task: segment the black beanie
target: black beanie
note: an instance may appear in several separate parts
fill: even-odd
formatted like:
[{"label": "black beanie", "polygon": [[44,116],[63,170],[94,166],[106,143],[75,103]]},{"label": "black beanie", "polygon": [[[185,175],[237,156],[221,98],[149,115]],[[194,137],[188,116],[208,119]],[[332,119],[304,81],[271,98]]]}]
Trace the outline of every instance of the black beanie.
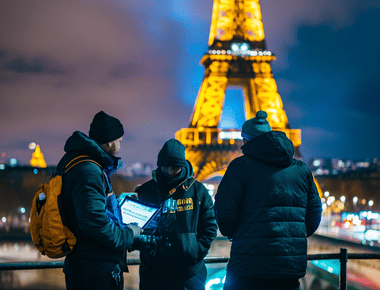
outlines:
[{"label": "black beanie", "polygon": [[116,140],[124,135],[124,131],[123,126],[118,119],[107,114],[103,111],[100,111],[95,115],[91,124],[90,123],[89,137],[96,141],[100,144],[104,144]]},{"label": "black beanie", "polygon": [[185,151],[186,149],[184,145],[179,141],[175,139],[169,139],[164,145],[160,151],[158,155],[157,167],[158,166],[171,166],[186,167],[188,164],[185,157]]}]

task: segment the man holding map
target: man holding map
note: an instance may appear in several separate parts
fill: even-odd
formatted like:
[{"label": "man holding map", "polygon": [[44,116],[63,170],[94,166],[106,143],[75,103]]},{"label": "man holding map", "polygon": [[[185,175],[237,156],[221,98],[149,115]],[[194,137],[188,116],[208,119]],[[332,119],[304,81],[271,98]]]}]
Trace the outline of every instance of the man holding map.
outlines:
[{"label": "man holding map", "polygon": [[211,244],[216,237],[217,231],[217,224],[215,219],[213,202],[205,186],[194,179],[192,166],[185,158],[185,146],[176,139],[169,139],[158,154],[157,168],[153,173],[153,178],[136,189],[139,201],[156,205],[158,209],[157,216],[153,218],[141,236],[134,245],[140,252],[140,290],[162,289],[169,290],[180,290],[184,289],[193,290],[205,289],[205,282],[207,274],[204,258],[207,254]]}]

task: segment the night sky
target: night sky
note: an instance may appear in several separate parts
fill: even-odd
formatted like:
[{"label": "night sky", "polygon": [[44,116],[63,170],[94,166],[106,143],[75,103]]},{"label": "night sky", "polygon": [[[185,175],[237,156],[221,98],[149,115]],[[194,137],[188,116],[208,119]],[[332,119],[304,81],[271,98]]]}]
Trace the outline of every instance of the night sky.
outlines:
[{"label": "night sky", "polygon": [[[208,40],[213,4],[211,0],[130,0],[83,0],[79,1],[59,0],[10,0],[0,2],[0,153],[5,153],[0,162],[16,157],[21,164],[28,164],[32,154],[27,145],[33,141],[39,144],[48,165],[55,165],[63,154],[65,140],[77,129],[87,134],[93,117],[100,110],[119,118],[124,125],[125,131],[120,155],[125,163],[144,162],[155,164],[158,151],[166,140],[173,137],[176,131],[188,125],[205,69],[198,63],[208,48]],[[278,57],[271,65],[291,128],[302,129],[301,152],[305,161],[315,157],[321,157],[358,159],[380,157],[380,56],[380,0],[261,0],[261,5],[267,48]],[[221,124],[221,128],[241,128],[244,121],[242,92],[234,89],[227,92]]]}]

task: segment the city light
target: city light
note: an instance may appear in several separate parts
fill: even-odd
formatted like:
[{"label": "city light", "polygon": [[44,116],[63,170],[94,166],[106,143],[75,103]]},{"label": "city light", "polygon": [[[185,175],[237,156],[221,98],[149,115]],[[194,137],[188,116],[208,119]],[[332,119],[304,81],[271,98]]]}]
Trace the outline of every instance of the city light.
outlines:
[{"label": "city light", "polygon": [[234,42],[231,46],[231,50],[234,52],[237,52],[239,48],[239,46],[235,43]]},{"label": "city light", "polygon": [[350,175],[351,173],[357,176],[366,175],[378,172],[377,165],[378,161],[375,157],[372,161],[364,160],[345,160],[334,158],[318,158],[316,159],[311,159],[309,162],[310,168],[314,175]]},{"label": "city light", "polygon": [[369,200],[368,204],[370,207],[373,206],[374,203],[373,200]]},{"label": "city light", "polygon": [[37,144],[35,142],[31,142],[29,145],[29,149],[32,150],[34,150],[35,149]]},{"label": "city light", "polygon": [[214,195],[214,191],[215,187],[213,184],[203,183],[203,184],[206,188],[207,189],[210,196],[213,196]]},{"label": "city light", "polygon": [[[231,50],[228,50],[227,53],[228,54],[236,55],[241,56],[258,56],[256,55],[263,56],[270,56],[273,54],[269,51],[264,51],[250,50],[250,47],[248,43],[232,43],[231,46]],[[211,53],[214,54],[224,54],[223,51],[216,50],[212,50]]]},{"label": "city light", "polygon": [[242,139],[241,135],[241,131],[221,131],[219,134],[219,138],[222,139]]},{"label": "city light", "polygon": [[240,48],[241,50],[245,51],[249,49],[249,45],[245,43],[243,43]]},{"label": "city light", "polygon": [[327,191],[325,191],[324,194],[325,197],[328,197],[329,196],[329,192]]},{"label": "city light", "polygon": [[355,164],[357,165],[355,166],[363,168],[367,168],[371,165],[370,164],[369,162],[359,162]]},{"label": "city light", "polygon": [[221,279],[219,278],[215,278],[210,280],[209,280],[206,285],[207,286],[205,286],[207,290],[215,288],[212,286],[219,285],[221,283]]},{"label": "city light", "polygon": [[353,203],[356,204],[358,200],[358,197],[355,196],[353,199]]},{"label": "city light", "polygon": [[16,166],[18,162],[17,159],[13,158],[11,158],[9,162],[10,166],[14,167],[15,166]]},{"label": "city light", "polygon": [[341,196],[340,199],[341,202],[344,203],[346,199],[345,196]]}]

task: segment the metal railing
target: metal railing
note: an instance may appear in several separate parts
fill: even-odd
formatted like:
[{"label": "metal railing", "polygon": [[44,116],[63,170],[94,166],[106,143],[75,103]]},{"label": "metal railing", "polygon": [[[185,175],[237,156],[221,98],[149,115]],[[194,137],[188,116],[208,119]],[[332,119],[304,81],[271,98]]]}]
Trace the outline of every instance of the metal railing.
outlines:
[{"label": "metal railing", "polygon": [[[347,263],[349,259],[361,259],[365,260],[370,259],[380,259],[380,254],[370,253],[348,253],[346,248],[340,248],[340,253],[318,254],[310,254],[306,257],[309,261],[316,260],[339,260],[340,264],[340,271],[339,284],[340,290],[347,290]],[[20,262],[4,263],[0,263],[0,271],[27,270],[48,269],[59,268],[63,268],[63,260],[58,262]],[[205,260],[206,264],[225,263],[229,262],[229,258],[223,257],[206,257]],[[131,266],[140,264],[140,259],[128,259],[127,265]]]}]

